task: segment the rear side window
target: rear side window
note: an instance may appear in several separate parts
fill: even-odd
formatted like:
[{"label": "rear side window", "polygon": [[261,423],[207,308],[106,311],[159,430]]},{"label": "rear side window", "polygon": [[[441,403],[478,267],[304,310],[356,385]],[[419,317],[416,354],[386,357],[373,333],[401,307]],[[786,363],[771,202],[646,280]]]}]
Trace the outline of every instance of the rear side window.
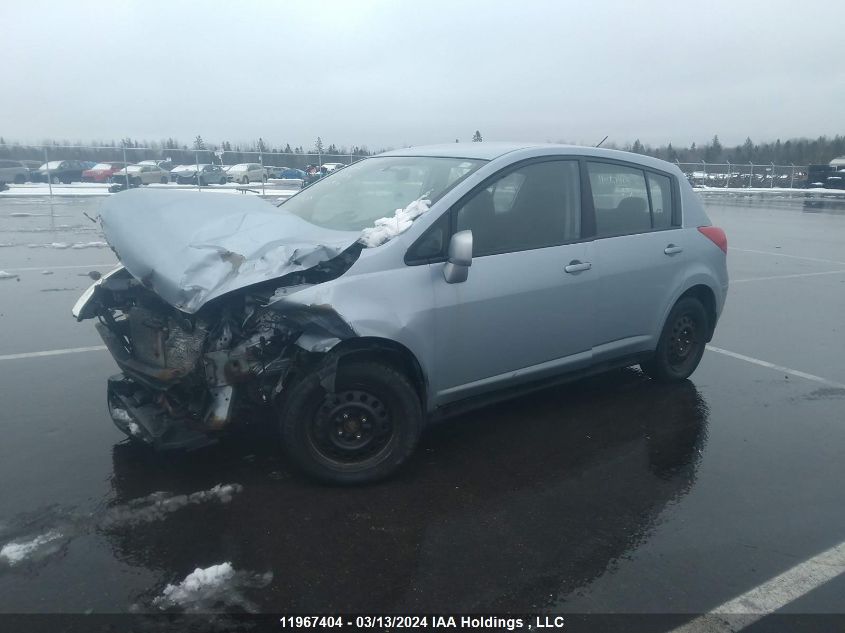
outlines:
[{"label": "rear side window", "polygon": [[578,161],[556,160],[526,165],[499,177],[486,187],[476,192],[456,210],[456,231],[473,230],[473,256],[483,256],[560,245],[580,238],[580,213],[581,205]]},{"label": "rear side window", "polygon": [[641,170],[613,164],[588,162],[587,165],[595,212],[597,237],[643,232],[651,230],[651,222],[645,173]]},{"label": "rear side window", "polygon": [[652,218],[653,228],[658,229],[669,228],[672,224],[673,211],[671,181],[669,177],[648,172],[647,177],[650,197],[652,208]]}]

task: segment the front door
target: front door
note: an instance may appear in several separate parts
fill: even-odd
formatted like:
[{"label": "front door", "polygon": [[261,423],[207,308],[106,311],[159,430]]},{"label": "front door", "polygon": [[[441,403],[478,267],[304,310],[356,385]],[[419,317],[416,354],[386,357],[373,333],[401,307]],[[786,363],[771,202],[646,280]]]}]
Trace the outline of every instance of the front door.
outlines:
[{"label": "front door", "polygon": [[590,364],[596,281],[591,265],[593,244],[581,240],[581,206],[578,162],[570,160],[546,160],[508,169],[460,202],[452,212],[455,229],[473,231],[473,258],[467,281],[451,284],[435,273],[435,371],[431,378],[437,405]]}]

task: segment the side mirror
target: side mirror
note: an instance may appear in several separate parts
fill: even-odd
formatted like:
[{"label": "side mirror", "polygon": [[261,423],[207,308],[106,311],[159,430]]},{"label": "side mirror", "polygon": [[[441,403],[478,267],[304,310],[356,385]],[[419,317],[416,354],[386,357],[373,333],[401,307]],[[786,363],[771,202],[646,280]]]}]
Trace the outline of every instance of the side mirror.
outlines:
[{"label": "side mirror", "polygon": [[447,283],[460,283],[466,281],[468,277],[469,268],[472,263],[472,257],[473,239],[471,230],[466,230],[455,233],[452,237],[449,245],[448,254],[448,260],[443,269],[445,279]]}]

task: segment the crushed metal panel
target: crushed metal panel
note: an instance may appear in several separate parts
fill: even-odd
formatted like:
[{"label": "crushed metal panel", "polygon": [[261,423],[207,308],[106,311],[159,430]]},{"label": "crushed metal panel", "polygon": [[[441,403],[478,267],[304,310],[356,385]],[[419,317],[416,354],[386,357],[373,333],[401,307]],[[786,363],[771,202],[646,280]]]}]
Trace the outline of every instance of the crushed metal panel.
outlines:
[{"label": "crushed metal panel", "polygon": [[194,313],[210,300],[235,290],[307,269],[335,257],[357,241],[359,232],[334,231],[311,224],[259,198],[250,196],[206,195],[182,191],[157,191],[134,189],[111,196],[101,207],[100,216],[106,238],[127,270],[167,302],[183,312]]}]

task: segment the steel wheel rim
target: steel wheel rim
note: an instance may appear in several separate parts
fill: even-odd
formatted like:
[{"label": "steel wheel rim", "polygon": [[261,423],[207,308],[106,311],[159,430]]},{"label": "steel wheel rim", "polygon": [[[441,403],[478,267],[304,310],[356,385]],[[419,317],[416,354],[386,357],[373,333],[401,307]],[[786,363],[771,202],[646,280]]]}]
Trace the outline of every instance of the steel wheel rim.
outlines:
[{"label": "steel wheel rim", "polygon": [[384,452],[395,435],[395,426],[387,408],[380,398],[366,391],[360,390],[345,390],[332,394],[328,394],[316,412],[308,427],[308,438],[312,447],[322,458],[341,465],[353,465],[375,458]]},{"label": "steel wheel rim", "polygon": [[687,314],[682,314],[673,323],[668,345],[669,359],[670,364],[674,366],[682,366],[694,358],[698,350],[700,343],[698,336],[699,329],[697,323],[691,315]]}]

